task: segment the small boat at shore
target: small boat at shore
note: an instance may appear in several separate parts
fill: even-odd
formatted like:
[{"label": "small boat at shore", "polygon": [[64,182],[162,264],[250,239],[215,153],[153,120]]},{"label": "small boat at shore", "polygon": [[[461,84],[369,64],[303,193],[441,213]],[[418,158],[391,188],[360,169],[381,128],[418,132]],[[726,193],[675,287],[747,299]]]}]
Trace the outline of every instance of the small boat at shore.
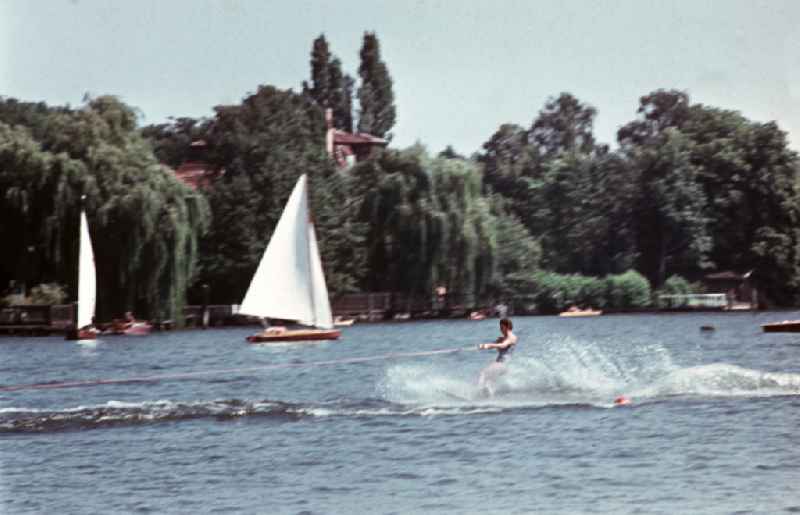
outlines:
[{"label": "small boat at shore", "polygon": [[773,323],[762,324],[762,328],[763,332],[800,332],[800,320],[785,320],[785,321]]},{"label": "small boat at shore", "polygon": [[355,319],[353,318],[343,318],[338,316],[334,318],[334,326],[339,327],[347,327],[351,326],[355,323]]},{"label": "small boat at shore", "polygon": [[326,285],[313,224],[310,215],[306,174],[302,176],[298,180],[286,204],[241,305],[240,313],[258,317],[265,320],[269,318],[296,321],[311,328],[289,329],[285,327],[267,327],[264,331],[246,338],[249,343],[309,341],[338,339],[341,333],[335,329]]},{"label": "small boat at shore", "polygon": [[107,334],[117,336],[121,335],[134,336],[144,336],[149,335],[152,329],[152,325],[146,321],[138,320],[131,320],[124,322],[115,321],[111,325],[103,334]]},{"label": "small boat at shore", "polygon": [[603,311],[601,310],[571,308],[566,311],[559,313],[559,317],[586,317],[597,316],[602,315]]}]

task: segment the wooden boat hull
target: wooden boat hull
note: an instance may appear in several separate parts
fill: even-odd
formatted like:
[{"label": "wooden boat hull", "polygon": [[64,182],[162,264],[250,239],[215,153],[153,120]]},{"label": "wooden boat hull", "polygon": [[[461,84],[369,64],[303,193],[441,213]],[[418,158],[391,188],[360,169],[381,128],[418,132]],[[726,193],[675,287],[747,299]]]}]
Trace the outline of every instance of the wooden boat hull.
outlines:
[{"label": "wooden boat hull", "polygon": [[560,317],[581,317],[598,316],[602,314],[602,311],[598,310],[585,310],[583,311],[566,311],[559,314]]},{"label": "wooden boat hull", "polygon": [[800,332],[800,320],[791,320],[787,321],[765,324],[761,325],[764,332]]},{"label": "wooden boat hull", "polygon": [[338,330],[320,330],[304,329],[302,330],[288,330],[278,333],[261,333],[249,336],[246,338],[248,342],[253,343],[289,342],[300,341],[337,340],[340,336],[341,332]]}]

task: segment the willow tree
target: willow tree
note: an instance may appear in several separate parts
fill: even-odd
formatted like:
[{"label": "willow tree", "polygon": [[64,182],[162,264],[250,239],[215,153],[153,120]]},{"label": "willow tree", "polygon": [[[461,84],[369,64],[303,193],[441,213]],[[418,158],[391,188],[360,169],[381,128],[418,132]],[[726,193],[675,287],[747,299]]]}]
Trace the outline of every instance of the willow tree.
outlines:
[{"label": "willow tree", "polygon": [[476,163],[460,159],[438,158],[432,159],[422,147],[416,146],[405,150],[384,152],[379,158],[358,164],[350,171],[355,181],[351,192],[353,200],[360,203],[361,220],[369,223],[366,238],[368,272],[364,287],[372,291],[386,290],[430,296],[435,286],[444,285],[454,298],[461,298],[469,302],[486,291],[495,274],[495,218],[491,213],[489,201],[481,195],[481,175]]},{"label": "willow tree", "polygon": [[369,224],[366,236],[367,264],[366,289],[374,291],[386,290],[422,294],[432,291],[434,262],[440,252],[443,239],[443,215],[435,209],[431,180],[420,157],[408,152],[389,151],[384,153],[377,159],[362,163],[354,167],[351,172],[356,186],[352,191],[353,198],[358,202],[361,221]]},{"label": "willow tree", "polygon": [[[15,221],[19,222],[23,235],[22,244],[10,252],[24,258],[30,254],[40,258],[42,262],[29,263],[28,280],[68,283],[72,292],[76,291],[79,211],[85,209],[89,221],[98,275],[98,319],[105,320],[133,309],[141,316],[181,321],[186,287],[194,271],[198,240],[207,225],[208,211],[205,201],[175,179],[170,171],[158,163],[150,147],[139,134],[134,111],[114,97],[105,96],[90,100],[80,109],[55,108],[42,112],[40,105],[29,104],[29,128],[4,127],[1,179],[5,196],[3,206],[5,216],[4,232],[14,231]],[[19,122],[18,112],[26,109],[17,102],[9,110],[7,101],[0,108],[0,120]]]},{"label": "willow tree", "polygon": [[476,163],[461,159],[437,158],[431,161],[430,167],[434,185],[436,204],[443,215],[445,240],[436,267],[438,280],[448,287],[448,291],[463,298],[469,304],[486,292],[495,275],[497,249],[496,245],[497,221],[492,214],[489,200],[481,195],[482,176]]}]

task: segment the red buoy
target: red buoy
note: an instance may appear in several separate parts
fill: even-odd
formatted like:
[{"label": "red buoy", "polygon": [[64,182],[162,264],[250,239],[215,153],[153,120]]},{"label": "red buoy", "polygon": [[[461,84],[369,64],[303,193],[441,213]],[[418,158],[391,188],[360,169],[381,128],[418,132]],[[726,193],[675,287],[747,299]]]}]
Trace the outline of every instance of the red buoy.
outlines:
[{"label": "red buoy", "polygon": [[614,399],[614,404],[617,405],[625,405],[630,404],[631,400],[627,397],[623,395],[619,396]]}]

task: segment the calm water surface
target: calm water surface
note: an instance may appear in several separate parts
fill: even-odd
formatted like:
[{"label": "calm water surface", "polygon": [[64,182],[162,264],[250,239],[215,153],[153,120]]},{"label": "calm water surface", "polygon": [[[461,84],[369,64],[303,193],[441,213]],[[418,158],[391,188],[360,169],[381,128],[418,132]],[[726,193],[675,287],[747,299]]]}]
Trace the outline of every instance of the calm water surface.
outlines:
[{"label": "calm water surface", "polygon": [[[342,341],[317,344],[254,346],[243,341],[253,328],[164,333],[141,338],[109,337],[89,345],[54,338],[0,338],[0,382],[4,385],[161,376],[159,381],[0,393],[0,512],[13,514],[218,513],[800,513],[800,334],[761,334],[759,323],[798,317],[800,313],[735,314],[602,316],[593,318],[515,317],[520,343],[494,398],[484,398],[476,387],[478,374],[493,358],[492,352],[476,352],[471,345],[497,337],[497,321],[441,321],[362,325],[344,329]],[[390,358],[385,355],[468,347],[470,351]],[[629,406],[613,407],[613,398],[624,393],[634,401]],[[170,377],[179,374],[223,370],[217,374]],[[355,362],[352,358],[381,357],[370,361]],[[712,332],[699,330],[704,324],[717,328]]]}]

